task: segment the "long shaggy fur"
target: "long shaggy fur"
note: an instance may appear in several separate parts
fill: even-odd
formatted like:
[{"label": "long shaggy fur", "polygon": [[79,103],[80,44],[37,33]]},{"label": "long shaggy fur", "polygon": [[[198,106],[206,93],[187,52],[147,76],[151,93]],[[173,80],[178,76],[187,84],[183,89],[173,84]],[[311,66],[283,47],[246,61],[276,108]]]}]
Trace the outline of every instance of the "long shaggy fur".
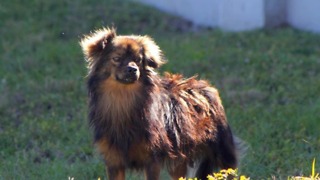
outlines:
[{"label": "long shaggy fur", "polygon": [[184,78],[180,75],[166,73],[163,78],[156,73],[156,69],[165,63],[161,50],[149,36],[117,36],[114,29],[104,28],[84,37],[80,43],[87,61],[89,70],[87,83],[89,99],[89,120],[94,132],[94,140],[105,161],[109,179],[125,179],[125,169],[144,169],[146,179],[158,179],[160,170],[165,165],[173,179],[186,176],[190,168],[195,170],[197,177],[203,179],[215,169],[237,168],[237,153],[232,133],[227,122],[226,116],[217,90],[206,81],[196,79],[196,77]]}]

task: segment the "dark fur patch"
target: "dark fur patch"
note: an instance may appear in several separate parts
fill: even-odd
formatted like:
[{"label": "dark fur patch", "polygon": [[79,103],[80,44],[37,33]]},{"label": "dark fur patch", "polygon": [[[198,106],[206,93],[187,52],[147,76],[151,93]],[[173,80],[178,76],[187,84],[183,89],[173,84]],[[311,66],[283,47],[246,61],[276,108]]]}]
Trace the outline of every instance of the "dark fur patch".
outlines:
[{"label": "dark fur patch", "polygon": [[[146,36],[117,36],[114,29],[102,29],[84,38],[81,43],[89,67],[88,80],[89,110],[89,120],[95,135],[95,142],[105,161],[110,179],[123,179],[125,169],[145,169],[146,177],[156,179],[162,165],[166,163],[173,178],[186,175],[186,165],[193,166],[195,162],[200,162],[197,176],[204,177],[215,168],[235,168],[237,164],[236,150],[232,134],[228,124],[222,104],[217,90],[204,80],[198,80],[194,77],[186,79],[179,75],[173,75],[168,73],[163,77],[158,76],[155,69],[165,63],[161,51],[151,38]],[[138,79],[125,83],[119,80],[119,76],[124,76],[125,68],[129,65],[138,66]]]}]

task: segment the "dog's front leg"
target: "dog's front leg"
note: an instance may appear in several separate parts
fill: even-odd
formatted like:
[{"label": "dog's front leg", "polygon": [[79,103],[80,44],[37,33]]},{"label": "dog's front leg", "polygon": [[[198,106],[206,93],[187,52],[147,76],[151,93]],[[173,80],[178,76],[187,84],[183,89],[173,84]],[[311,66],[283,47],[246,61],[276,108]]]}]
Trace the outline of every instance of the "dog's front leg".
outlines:
[{"label": "dog's front leg", "polygon": [[157,162],[153,162],[149,164],[145,167],[145,179],[148,180],[158,180],[160,175],[161,168],[161,164]]},{"label": "dog's front leg", "polygon": [[108,179],[111,180],[125,180],[125,169],[122,167],[108,167],[107,165],[106,170],[108,175]]}]

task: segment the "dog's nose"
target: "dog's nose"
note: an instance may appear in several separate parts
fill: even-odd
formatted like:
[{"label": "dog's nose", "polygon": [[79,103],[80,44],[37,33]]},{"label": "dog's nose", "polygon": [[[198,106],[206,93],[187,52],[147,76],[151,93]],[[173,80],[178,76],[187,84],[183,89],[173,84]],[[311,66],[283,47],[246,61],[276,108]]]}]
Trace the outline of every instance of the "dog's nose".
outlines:
[{"label": "dog's nose", "polygon": [[133,74],[137,72],[137,68],[132,66],[128,66],[127,69],[127,73]]}]

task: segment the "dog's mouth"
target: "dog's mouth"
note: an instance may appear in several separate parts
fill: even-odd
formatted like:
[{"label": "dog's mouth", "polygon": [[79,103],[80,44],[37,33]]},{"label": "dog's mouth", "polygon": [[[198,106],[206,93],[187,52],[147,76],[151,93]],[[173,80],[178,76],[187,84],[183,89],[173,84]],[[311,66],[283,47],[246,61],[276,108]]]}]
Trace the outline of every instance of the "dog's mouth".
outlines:
[{"label": "dog's mouth", "polygon": [[131,84],[137,81],[138,80],[138,76],[136,75],[132,75],[128,76],[129,75],[122,77],[116,76],[116,80],[120,82],[120,83],[127,84]]},{"label": "dog's mouth", "polygon": [[115,72],[115,79],[119,82],[125,84],[130,84],[134,83],[138,80],[140,76],[140,72],[138,68],[139,67],[133,66],[128,66],[130,65],[123,67]]}]

